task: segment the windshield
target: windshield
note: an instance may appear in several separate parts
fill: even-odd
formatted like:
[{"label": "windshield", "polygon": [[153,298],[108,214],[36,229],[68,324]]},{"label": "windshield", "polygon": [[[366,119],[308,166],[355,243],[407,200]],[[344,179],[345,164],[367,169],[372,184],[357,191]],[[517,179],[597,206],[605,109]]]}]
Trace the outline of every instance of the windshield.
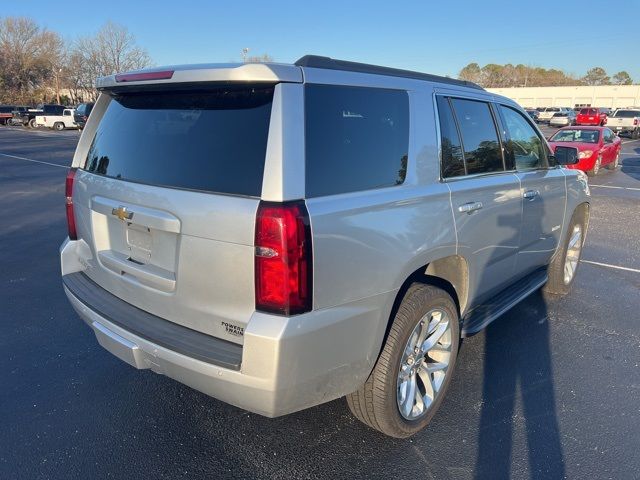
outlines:
[{"label": "windshield", "polygon": [[613,117],[623,118],[627,118],[640,117],[640,110],[619,110],[614,113]]},{"label": "windshield", "polygon": [[568,142],[595,143],[599,143],[600,133],[598,130],[570,129],[559,131],[549,140],[553,142]]}]

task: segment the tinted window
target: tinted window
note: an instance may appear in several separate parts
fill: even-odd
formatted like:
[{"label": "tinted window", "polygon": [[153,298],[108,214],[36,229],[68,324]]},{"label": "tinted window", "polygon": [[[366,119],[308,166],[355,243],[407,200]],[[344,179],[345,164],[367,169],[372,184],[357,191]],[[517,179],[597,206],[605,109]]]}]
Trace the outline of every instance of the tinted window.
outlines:
[{"label": "tinted window", "polygon": [[492,172],[504,170],[502,155],[495,126],[489,105],[484,102],[459,99],[451,99],[455,114],[462,138],[462,143],[467,172],[469,174]]},{"label": "tinted window", "polygon": [[272,87],[229,87],[202,91],[142,93],[125,94],[113,96],[99,125],[88,154],[85,167],[88,171],[124,180],[164,186],[254,196],[259,196],[261,191],[273,91]]},{"label": "tinted window", "polygon": [[460,140],[450,106],[448,98],[438,96],[437,100],[441,137],[441,172],[443,178],[458,176],[466,174]]},{"label": "tinted window", "polygon": [[629,118],[640,117],[640,111],[634,110],[619,110],[614,113],[613,117],[624,118]]},{"label": "tinted window", "polygon": [[85,115],[85,111],[87,107],[87,104],[80,104],[75,111],[76,114],[79,115]]},{"label": "tinted window", "polygon": [[514,161],[517,170],[522,170],[545,167],[545,150],[541,139],[528,121],[518,112],[508,107],[501,106],[500,108],[508,136],[507,146],[507,151]]},{"label": "tinted window", "polygon": [[306,183],[306,196],[313,197],[378,188],[403,183],[406,173],[409,133],[409,114],[408,95],[405,91],[321,85],[310,85],[305,88]]}]

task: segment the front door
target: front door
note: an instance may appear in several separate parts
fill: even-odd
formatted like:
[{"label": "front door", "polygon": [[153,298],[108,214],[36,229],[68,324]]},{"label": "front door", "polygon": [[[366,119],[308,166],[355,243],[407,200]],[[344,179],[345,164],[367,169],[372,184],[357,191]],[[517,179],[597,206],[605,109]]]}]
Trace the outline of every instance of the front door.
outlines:
[{"label": "front door", "polygon": [[562,170],[553,165],[549,165],[548,158],[549,153],[542,138],[527,118],[518,111],[508,106],[500,105],[499,107],[506,147],[506,153],[515,166],[520,183],[520,193],[522,204],[522,222],[516,266],[516,275],[521,276],[548,264],[560,240],[564,219],[566,192],[565,176]]}]

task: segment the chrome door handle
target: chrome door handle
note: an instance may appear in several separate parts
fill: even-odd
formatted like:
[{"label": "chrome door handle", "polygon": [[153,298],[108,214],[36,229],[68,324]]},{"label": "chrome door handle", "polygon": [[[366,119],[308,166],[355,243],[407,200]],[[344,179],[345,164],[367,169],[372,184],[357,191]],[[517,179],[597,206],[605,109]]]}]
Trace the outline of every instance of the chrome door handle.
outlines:
[{"label": "chrome door handle", "polygon": [[523,193],[523,197],[527,199],[532,200],[539,195],[539,191],[537,190],[528,190]]},{"label": "chrome door handle", "polygon": [[483,208],[483,206],[482,202],[476,201],[478,202],[471,202],[463,204],[458,207],[458,211],[462,213],[466,213],[470,214],[475,211],[479,210]]}]

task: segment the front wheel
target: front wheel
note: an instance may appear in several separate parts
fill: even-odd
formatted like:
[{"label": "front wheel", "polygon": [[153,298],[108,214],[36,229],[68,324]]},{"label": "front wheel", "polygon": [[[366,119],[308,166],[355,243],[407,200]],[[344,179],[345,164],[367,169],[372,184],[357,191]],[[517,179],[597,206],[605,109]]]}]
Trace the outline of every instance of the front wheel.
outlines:
[{"label": "front wheel", "polygon": [[598,173],[601,167],[602,160],[602,156],[600,155],[599,154],[595,162],[593,168],[587,171],[587,175],[591,177],[595,177]]},{"label": "front wheel", "polygon": [[588,221],[588,210],[579,209],[574,212],[565,238],[560,248],[551,262],[548,267],[548,280],[543,288],[545,292],[555,295],[565,295],[569,292],[574,281],[577,269],[578,268],[585,239],[586,232],[586,228]]},{"label": "front wheel", "polygon": [[373,371],[363,386],[357,391],[347,396],[347,402],[353,415],[367,425],[387,435],[398,438],[409,437],[426,427],[435,414],[443,399],[452,377],[460,341],[459,319],[456,306],[448,293],[434,286],[414,283],[407,291],[397,311],[387,338]]}]

